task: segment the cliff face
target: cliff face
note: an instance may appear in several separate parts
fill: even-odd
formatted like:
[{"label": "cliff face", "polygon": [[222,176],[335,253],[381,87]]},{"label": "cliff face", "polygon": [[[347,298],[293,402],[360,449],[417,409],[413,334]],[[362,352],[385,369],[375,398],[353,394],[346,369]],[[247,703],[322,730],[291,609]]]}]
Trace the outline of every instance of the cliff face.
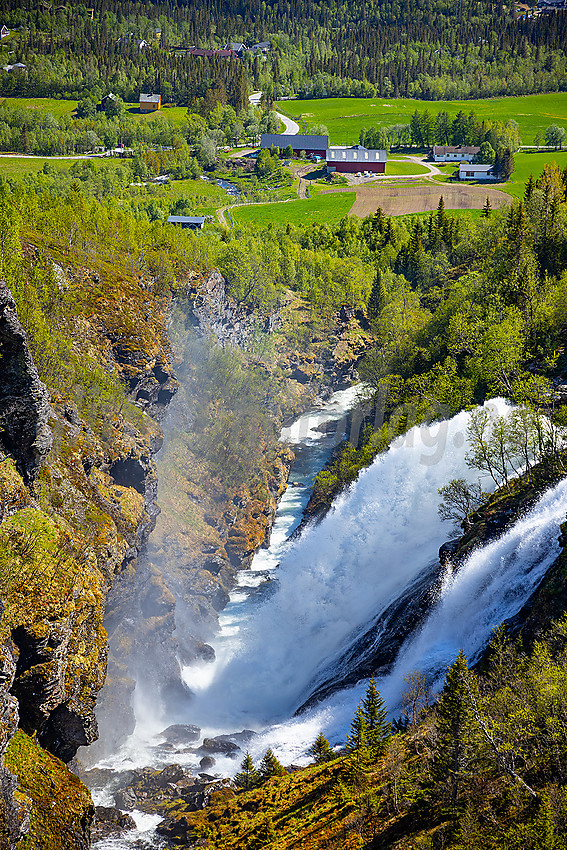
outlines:
[{"label": "cliff face", "polygon": [[[0,282],[0,596],[3,602],[0,624],[0,831],[0,846],[12,848],[23,834],[43,848],[87,848],[93,811],[89,793],[66,766],[79,748],[97,739],[96,700],[105,678],[107,659],[107,639],[103,624],[105,600],[116,574],[129,568],[156,522],[157,479],[153,457],[162,440],[160,428],[143,408],[158,416],[177,389],[169,367],[170,354],[165,333],[167,304],[157,304],[140,284],[137,298],[155,302],[135,327],[120,314],[128,308],[116,298],[92,320],[82,319],[81,330],[90,347],[127,381],[137,406],[110,407],[92,424],[84,419],[73,400],[48,391],[41,382],[13,300],[5,284]],[[70,286],[77,272],[68,269],[62,285]]]},{"label": "cliff face", "polygon": [[4,281],[0,281],[0,358],[2,365],[0,372],[0,439],[2,444],[17,462],[18,470],[27,484],[34,479],[51,447],[52,437],[48,424],[50,415],[49,396],[45,386],[41,382],[27,345],[25,332],[18,320],[15,303]]}]

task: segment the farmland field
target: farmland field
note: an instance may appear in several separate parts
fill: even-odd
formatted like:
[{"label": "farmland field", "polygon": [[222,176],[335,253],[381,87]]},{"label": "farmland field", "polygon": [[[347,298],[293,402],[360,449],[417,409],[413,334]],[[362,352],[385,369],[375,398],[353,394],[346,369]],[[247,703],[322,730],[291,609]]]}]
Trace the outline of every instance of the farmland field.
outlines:
[{"label": "farmland field", "polygon": [[258,225],[281,224],[309,225],[313,223],[335,223],[348,214],[356,198],[356,194],[352,191],[324,194],[312,199],[252,205],[236,207],[230,211],[233,218],[236,222],[246,224],[252,223]]},{"label": "farmland field", "polygon": [[488,195],[493,209],[509,204],[513,199],[502,191],[486,186],[473,186],[457,184],[436,185],[432,183],[422,183],[409,186],[395,186],[389,185],[360,187],[357,192],[356,200],[351,209],[349,214],[363,217],[375,212],[379,206],[386,215],[405,215],[436,210],[440,196],[443,195],[446,210],[469,210],[482,208]]},{"label": "farmland field", "polygon": [[532,144],[537,131],[543,132],[550,124],[555,123],[567,127],[567,92],[514,97],[461,101],[427,101],[411,99],[357,98],[337,98],[283,101],[276,104],[276,109],[297,120],[302,116],[305,124],[322,123],[328,127],[331,144],[345,144],[347,140],[352,144],[357,142],[361,128],[399,123],[409,123],[411,116],[416,109],[420,111],[427,110],[433,114],[445,109],[452,118],[461,110],[467,113],[474,110],[479,119],[496,120],[515,119],[520,126],[523,144]]}]

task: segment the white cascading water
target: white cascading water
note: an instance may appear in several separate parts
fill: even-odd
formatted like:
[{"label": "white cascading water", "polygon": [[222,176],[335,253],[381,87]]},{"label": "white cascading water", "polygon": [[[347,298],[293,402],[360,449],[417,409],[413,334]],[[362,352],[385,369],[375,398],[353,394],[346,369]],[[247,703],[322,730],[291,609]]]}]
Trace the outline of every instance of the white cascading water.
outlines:
[{"label": "white cascading water", "polygon": [[[343,741],[363,686],[338,693],[296,719],[289,719],[307,697],[320,669],[330,666],[333,660],[377,614],[386,609],[421,572],[437,561],[438,548],[449,537],[450,526],[438,518],[439,488],[455,477],[476,481],[478,473],[468,468],[465,461],[468,413],[462,413],[447,422],[413,428],[364,471],[323,520],[281,549],[276,589],[253,616],[238,625],[233,622],[230,649],[211,667],[209,681],[188,710],[188,719],[214,732],[246,727],[266,731],[250,745],[252,754],[272,745],[286,763],[297,758],[321,728],[336,742]],[[388,705],[395,711],[403,686],[403,673],[419,668],[438,679],[462,648],[471,659],[486,645],[494,628],[521,608],[557,554],[559,528],[567,508],[567,481],[546,493],[534,509],[499,539],[476,551],[454,576],[446,574],[437,604],[432,608],[420,633],[405,642],[392,672],[378,682]],[[496,412],[506,414],[511,409],[501,399],[489,403]],[[490,489],[490,481],[482,480],[484,489]]]},{"label": "white cascading water", "polygon": [[[252,756],[258,759],[269,745],[285,764],[302,762],[306,749],[321,730],[335,743],[342,743],[366,683],[337,692],[297,717],[292,715],[310,695],[322,670],[332,670],[334,662],[376,616],[402,595],[421,573],[436,566],[439,546],[451,535],[450,525],[438,519],[438,489],[454,477],[476,482],[479,474],[466,466],[466,430],[470,414],[462,412],[449,421],[414,428],[397,440],[365,470],[319,524],[306,528],[299,538],[284,542],[300,518],[307,491],[290,486],[283,499],[269,549],[259,552],[250,571],[245,571],[222,618],[223,629],[215,646],[217,661],[184,670],[184,676],[197,695],[188,705],[186,722],[201,726],[205,736],[251,728],[261,733],[248,744]],[[567,509],[567,479],[548,491],[528,513],[498,539],[476,550],[453,576],[448,568],[436,600],[420,629],[403,643],[392,669],[378,683],[387,705],[395,713],[403,687],[403,674],[419,668],[439,682],[461,648],[471,660],[488,644],[493,628],[518,611],[529,597],[560,549],[557,540]],[[304,422],[292,439],[316,452],[318,432],[306,429]],[[233,774],[239,764],[219,757],[215,770],[224,775]],[[497,413],[506,414],[511,408],[500,399],[489,403]],[[138,762],[131,747],[125,750],[134,763],[149,764],[147,749]],[[173,760],[195,767],[195,756],[179,754]],[[490,482],[483,479],[483,489],[490,490]],[[265,581],[270,572],[278,581]],[[120,755],[111,766],[119,767]]]}]

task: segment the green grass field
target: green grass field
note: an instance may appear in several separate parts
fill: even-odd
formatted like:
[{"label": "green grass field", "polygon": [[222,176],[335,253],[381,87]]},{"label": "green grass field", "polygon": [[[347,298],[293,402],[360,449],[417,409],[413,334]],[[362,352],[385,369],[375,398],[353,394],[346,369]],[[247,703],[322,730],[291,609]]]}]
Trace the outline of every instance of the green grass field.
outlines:
[{"label": "green grass field", "polygon": [[79,160],[73,159],[55,159],[47,157],[43,158],[12,156],[0,156],[0,173],[4,176],[9,176],[16,177],[38,172],[42,169],[45,162],[49,162],[55,165],[55,168],[68,169]]},{"label": "green grass field", "polygon": [[516,197],[521,197],[524,192],[525,185],[531,172],[535,179],[541,174],[546,163],[556,162],[561,169],[567,168],[567,151],[548,151],[546,152],[522,152],[514,155],[515,169],[510,180],[499,187],[504,191]]},{"label": "green grass field", "polygon": [[[482,209],[448,209],[447,212],[451,217],[465,218],[475,220],[482,218]],[[405,214],[394,217],[406,220],[410,220],[414,218],[420,218],[424,219],[429,217],[432,214],[429,212],[419,212],[421,213]]]},{"label": "green grass field", "polygon": [[553,122],[567,127],[567,92],[556,93],[516,97],[460,101],[425,101],[412,99],[354,98],[338,98],[283,101],[275,105],[278,110],[295,119],[303,118],[307,124],[322,123],[328,127],[331,144],[345,144],[348,138],[349,143],[357,143],[361,129],[381,125],[387,126],[397,123],[409,123],[411,116],[416,109],[420,111],[427,110],[433,114],[445,109],[452,118],[461,110],[468,113],[472,108],[480,119],[495,120],[515,119],[519,123],[524,145],[532,143],[537,130],[542,132]]},{"label": "green grass field", "polygon": [[310,225],[314,223],[335,223],[348,214],[357,196],[353,192],[322,195],[312,199],[237,207],[230,211],[232,216],[237,223],[263,225],[276,224],[285,225],[289,223],[296,225]]},{"label": "green grass field", "polygon": [[388,159],[386,163],[386,169],[385,173],[388,175],[401,175],[424,174],[429,173],[429,169],[422,165],[408,160],[404,160]]},{"label": "green grass field", "polygon": [[[64,115],[69,115],[77,108],[78,100],[63,100],[51,98],[0,98],[1,102],[13,107],[18,106],[25,109],[34,110],[39,110],[43,113],[50,113],[56,117],[60,117]],[[169,119],[176,125],[181,125],[187,114],[187,107],[167,107],[152,113],[140,114],[138,104],[130,103],[125,105],[127,114],[131,115],[142,120],[158,120]]]},{"label": "green grass field", "polygon": [[2,98],[0,102],[12,107],[18,107],[30,110],[39,110],[44,113],[50,113],[55,117],[60,117],[64,115],[69,115],[76,109],[78,101],[74,100],[65,100],[50,98],[11,98]]}]

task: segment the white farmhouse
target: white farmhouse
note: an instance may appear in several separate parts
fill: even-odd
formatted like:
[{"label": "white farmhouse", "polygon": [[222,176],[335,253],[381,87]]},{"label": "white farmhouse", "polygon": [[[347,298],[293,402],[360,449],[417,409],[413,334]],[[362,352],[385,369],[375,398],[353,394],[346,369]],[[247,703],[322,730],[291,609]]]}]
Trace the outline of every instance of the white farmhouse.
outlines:
[{"label": "white farmhouse", "polygon": [[495,178],[492,172],[493,166],[489,164],[474,164],[465,162],[461,162],[459,168],[459,179],[464,180],[490,180]]}]

